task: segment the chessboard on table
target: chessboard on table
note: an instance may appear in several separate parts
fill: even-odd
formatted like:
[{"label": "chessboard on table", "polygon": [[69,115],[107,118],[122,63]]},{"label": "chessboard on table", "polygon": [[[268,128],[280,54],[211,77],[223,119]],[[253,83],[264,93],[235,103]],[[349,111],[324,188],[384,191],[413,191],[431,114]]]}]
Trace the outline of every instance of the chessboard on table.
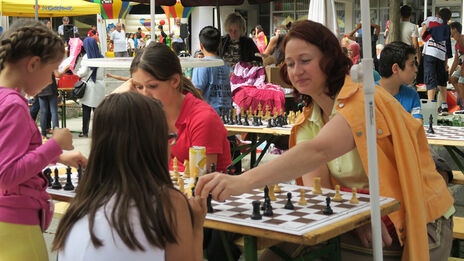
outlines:
[{"label": "chessboard on table", "polygon": [[424,129],[426,131],[426,135],[428,139],[447,140],[460,141],[464,141],[464,127],[450,126],[445,126],[433,125],[433,127],[434,133],[427,133],[428,126],[425,126]]},{"label": "chessboard on table", "polygon": [[[357,194],[359,204],[351,204],[352,192],[345,192],[341,191],[342,201],[337,202],[333,201],[330,203],[334,214],[328,215],[323,214],[323,210],[326,206],[326,197],[332,197],[336,194],[334,190],[322,189],[322,195],[316,194],[312,194],[312,188],[286,184],[279,184],[281,192],[275,192],[276,200],[271,202],[273,212],[273,216],[269,217],[263,215],[261,220],[252,220],[251,217],[253,209],[252,202],[256,200],[264,201],[264,192],[258,189],[252,191],[238,196],[232,196],[224,202],[212,201],[213,213],[208,213],[206,219],[238,225],[257,228],[299,236],[337,222],[370,210],[370,195]],[[293,210],[283,208],[287,202],[287,195],[288,191],[292,193]],[[304,189],[305,198],[307,202],[306,205],[298,205],[301,189]],[[380,206],[396,201],[391,198],[380,197]]]}]

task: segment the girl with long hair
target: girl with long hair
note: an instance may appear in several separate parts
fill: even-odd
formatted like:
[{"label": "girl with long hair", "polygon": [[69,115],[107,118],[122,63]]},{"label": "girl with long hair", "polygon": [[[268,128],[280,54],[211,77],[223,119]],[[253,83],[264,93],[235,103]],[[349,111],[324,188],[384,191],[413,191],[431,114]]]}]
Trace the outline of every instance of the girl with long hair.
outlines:
[{"label": "girl with long hair", "polygon": [[165,114],[159,101],[136,93],[128,92],[107,96],[95,111],[93,122],[92,139],[88,165],[76,191],[76,195],[58,226],[53,243],[53,250],[58,250],[58,260],[202,260],[203,223],[206,212],[206,202],[197,197],[189,200],[173,186],[169,173],[168,162],[171,141]]},{"label": "girl with long hair", "polygon": [[[149,97],[159,99],[164,107],[170,132],[177,133],[178,141],[171,149],[171,159],[177,157],[179,164],[189,159],[189,148],[193,146],[206,146],[206,156],[208,169],[212,163],[216,164],[218,171],[225,171],[231,163],[230,145],[227,136],[227,132],[219,116],[213,108],[202,99],[198,91],[188,79],[183,75],[180,60],[168,46],[160,43],[153,43],[141,50],[133,60],[130,70],[132,78],[114,91],[116,92],[135,91]],[[184,168],[180,166],[180,172]]]}]

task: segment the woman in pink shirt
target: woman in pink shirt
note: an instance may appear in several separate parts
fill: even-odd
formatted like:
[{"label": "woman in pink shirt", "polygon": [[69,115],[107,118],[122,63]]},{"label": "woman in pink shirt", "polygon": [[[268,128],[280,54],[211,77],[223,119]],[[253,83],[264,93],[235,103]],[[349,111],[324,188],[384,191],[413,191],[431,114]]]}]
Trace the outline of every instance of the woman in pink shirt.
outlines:
[{"label": "woman in pink shirt", "polygon": [[53,210],[47,191],[47,179],[40,171],[50,163],[57,161],[69,165],[86,164],[86,159],[78,152],[62,154],[62,150],[72,150],[72,136],[68,129],[55,129],[52,138],[47,142],[43,144],[40,132],[30,116],[27,101],[20,92],[23,92],[30,96],[34,96],[52,81],[50,76],[62,61],[64,54],[64,44],[61,38],[41,23],[20,20],[1,36],[0,43],[0,233],[0,260],[48,260],[47,249],[42,234],[48,226],[52,218]]},{"label": "woman in pink shirt", "polygon": [[267,45],[267,39],[265,34],[261,25],[257,25],[255,29],[256,29],[255,34],[256,32],[256,44],[261,54],[264,53],[265,50]]}]

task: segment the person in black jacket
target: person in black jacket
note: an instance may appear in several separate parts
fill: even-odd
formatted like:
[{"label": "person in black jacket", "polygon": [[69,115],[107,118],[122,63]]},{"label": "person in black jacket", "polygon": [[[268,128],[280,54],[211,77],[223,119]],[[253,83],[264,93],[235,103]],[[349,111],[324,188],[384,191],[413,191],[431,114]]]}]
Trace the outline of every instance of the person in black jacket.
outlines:
[{"label": "person in black jacket", "polygon": [[228,34],[222,37],[221,41],[221,45],[219,51],[219,56],[226,62],[232,72],[234,67],[239,61],[251,63],[254,65],[262,65],[262,58],[254,55],[260,52],[252,39],[245,35],[246,33],[246,27],[245,20],[237,13],[232,13],[226,18],[225,23],[225,28]]}]

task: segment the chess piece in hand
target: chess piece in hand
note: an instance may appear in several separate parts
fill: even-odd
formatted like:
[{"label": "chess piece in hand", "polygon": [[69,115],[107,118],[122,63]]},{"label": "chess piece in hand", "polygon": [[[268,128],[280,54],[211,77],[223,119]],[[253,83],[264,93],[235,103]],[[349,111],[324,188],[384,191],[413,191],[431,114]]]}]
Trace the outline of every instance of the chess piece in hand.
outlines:
[{"label": "chess piece in hand", "polygon": [[214,200],[222,202],[232,195],[239,195],[252,190],[252,187],[250,187],[250,182],[246,181],[246,176],[240,175],[225,175],[221,173],[216,172],[216,173],[207,174],[200,177],[196,187],[196,195],[200,196],[203,198],[207,198],[210,193],[211,193]]}]

